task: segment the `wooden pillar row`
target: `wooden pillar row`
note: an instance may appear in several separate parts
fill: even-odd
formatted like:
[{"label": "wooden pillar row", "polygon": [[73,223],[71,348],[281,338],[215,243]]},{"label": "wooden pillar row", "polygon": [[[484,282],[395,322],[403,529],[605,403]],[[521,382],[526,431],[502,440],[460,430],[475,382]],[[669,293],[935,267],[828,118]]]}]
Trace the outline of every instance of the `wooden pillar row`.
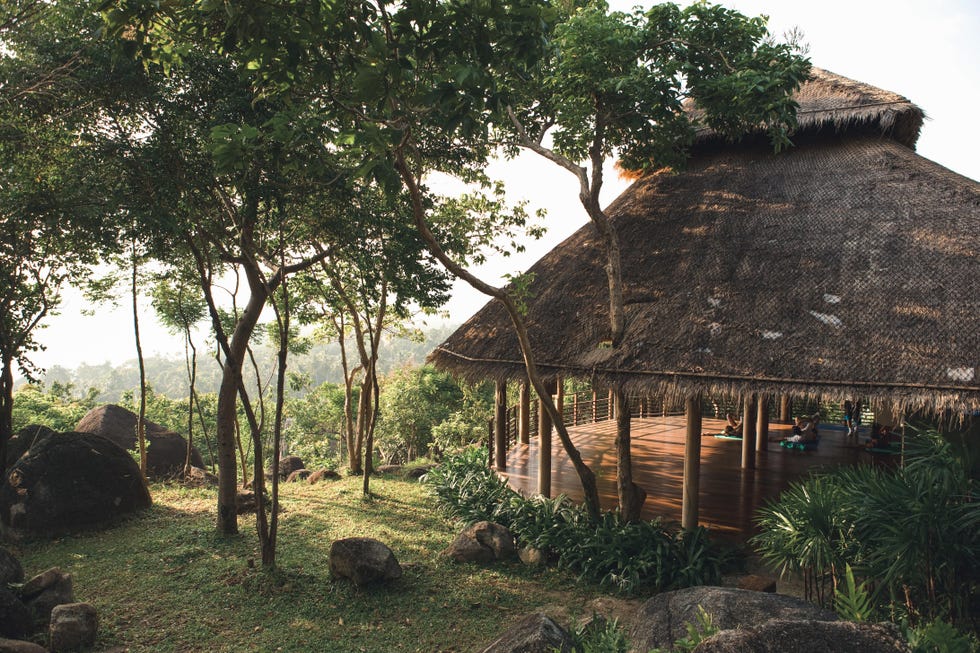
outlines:
[{"label": "wooden pillar row", "polygon": [[518,422],[518,439],[521,444],[529,444],[530,438],[530,384],[528,380],[523,380],[520,385],[519,409]]},{"label": "wooden pillar row", "polygon": [[494,435],[495,465],[497,470],[502,471],[506,469],[507,444],[507,430],[506,381],[497,380],[495,384],[495,392]]},{"label": "wooden pillar row", "polygon": [[[551,492],[552,448],[552,430],[553,424],[550,416],[545,408],[544,402],[539,398],[538,412],[539,416],[539,456],[537,490],[539,495],[550,498]],[[555,390],[553,385],[545,384],[549,392]]]},{"label": "wooden pillar row", "polygon": [[768,395],[760,394],[757,401],[757,413],[755,451],[763,451],[767,450],[769,424],[768,409]]},{"label": "wooden pillar row", "polygon": [[756,421],[755,402],[757,397],[753,394],[748,394],[743,399],[742,424],[742,446],[741,467],[744,469],[753,469],[755,466],[755,458],[754,454],[755,444]]},{"label": "wooden pillar row", "polygon": [[685,398],[686,429],[684,463],[683,469],[682,514],[681,524],[683,529],[692,530],[698,526],[699,518],[699,482],[702,421],[700,396],[696,394]]},{"label": "wooden pillar row", "polygon": [[792,420],[791,409],[791,396],[788,394],[784,394],[780,396],[780,401],[779,422],[787,423]]}]

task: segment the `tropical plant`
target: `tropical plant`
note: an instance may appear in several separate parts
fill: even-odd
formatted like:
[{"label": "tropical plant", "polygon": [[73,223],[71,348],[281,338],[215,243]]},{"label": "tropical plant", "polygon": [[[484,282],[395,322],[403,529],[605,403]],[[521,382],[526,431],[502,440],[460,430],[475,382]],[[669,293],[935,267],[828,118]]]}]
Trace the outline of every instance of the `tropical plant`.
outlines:
[{"label": "tropical plant", "polygon": [[969,463],[937,431],[925,431],[907,438],[905,449],[906,465],[894,470],[868,466],[853,467],[815,476],[794,486],[760,512],[757,519],[762,531],[753,541],[763,557],[779,566],[783,572],[802,572],[808,595],[824,604],[830,599],[829,590],[847,582],[847,568],[874,582],[872,613],[886,614],[894,621],[906,620],[914,625],[940,618],[949,619],[954,624],[966,624],[975,618],[977,589],[980,585],[980,503],[976,482],[969,473]]},{"label": "tropical plant", "polygon": [[[703,641],[720,631],[720,628],[714,625],[712,616],[705,611],[703,607],[698,606],[697,622],[686,622],[684,624],[687,635],[675,641],[671,650],[676,651],[688,652],[692,651]],[[659,648],[651,650],[650,653],[667,653],[662,649]]]}]

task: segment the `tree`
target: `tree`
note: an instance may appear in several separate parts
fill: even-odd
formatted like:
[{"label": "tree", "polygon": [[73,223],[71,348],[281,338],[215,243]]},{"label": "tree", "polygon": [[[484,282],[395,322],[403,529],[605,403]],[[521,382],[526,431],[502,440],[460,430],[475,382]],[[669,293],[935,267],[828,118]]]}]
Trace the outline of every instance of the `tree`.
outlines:
[{"label": "tree", "polygon": [[[519,103],[508,107],[513,149],[524,148],[569,171],[579,182],[578,194],[606,255],[605,269],[609,294],[609,344],[618,347],[627,328],[619,235],[614,224],[600,206],[604,161],[616,155],[628,170],[683,165],[696,127],[703,124],[728,137],[737,137],[749,129],[763,126],[769,131],[776,149],[789,145],[788,130],[795,125],[795,104],[790,96],[808,74],[809,63],[795,53],[791,45],[771,43],[763,18],[750,18],[720,6],[696,3],[683,9],[671,3],[658,5],[645,12],[609,13],[605,1],[577,9],[557,27],[539,67],[524,85]],[[632,481],[630,454],[630,417],[626,390],[614,382],[613,391],[617,417],[617,487],[621,512],[629,520],[639,519],[645,492]],[[701,113],[690,111],[689,101],[694,101]]]},{"label": "tree", "polygon": [[387,462],[407,462],[427,454],[432,444],[434,427],[448,419],[454,409],[462,403],[463,392],[448,374],[438,372],[429,365],[411,368],[403,368],[388,375],[382,385],[378,431],[383,460]]},{"label": "tree", "polygon": [[97,111],[102,99],[126,87],[131,71],[124,66],[96,75],[86,64],[105,60],[106,49],[90,38],[96,26],[74,3],[57,4],[16,0],[0,8],[0,167],[5,172],[0,180],[0,462],[11,433],[13,370],[15,364],[28,379],[37,373],[29,355],[41,347],[34,337],[44,318],[57,308],[63,284],[86,274],[88,264],[96,262],[100,250],[110,244],[109,231],[99,219],[115,186],[105,170],[93,165],[92,145],[80,137],[80,124]]},{"label": "tree", "polygon": [[[173,333],[178,333],[184,338],[185,362],[188,385],[187,428],[187,450],[184,473],[190,472],[194,427],[195,405],[200,416],[200,405],[197,395],[196,385],[197,377],[197,350],[191,330],[206,317],[206,308],[196,285],[195,272],[186,268],[175,267],[168,273],[158,275],[151,290],[152,304],[160,321]],[[202,419],[205,438],[207,438],[207,432]]]}]

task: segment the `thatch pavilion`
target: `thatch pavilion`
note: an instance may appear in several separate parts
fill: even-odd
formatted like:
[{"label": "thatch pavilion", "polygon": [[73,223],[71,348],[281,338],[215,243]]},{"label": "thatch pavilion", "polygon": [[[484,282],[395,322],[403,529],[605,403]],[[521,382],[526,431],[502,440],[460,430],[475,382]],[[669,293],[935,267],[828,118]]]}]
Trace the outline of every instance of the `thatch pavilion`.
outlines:
[{"label": "thatch pavilion", "polygon": [[[980,408],[980,185],[914,153],[924,113],[904,97],[815,68],[813,78],[797,92],[799,126],[791,149],[775,155],[761,134],[732,145],[703,130],[687,168],[680,173],[661,171],[639,179],[607,208],[622,241],[627,324],[622,345],[614,349],[603,344],[608,332],[608,296],[601,249],[590,224],[583,227],[533,265],[527,319],[538,365],[550,378],[573,377],[591,380],[596,388],[620,382],[637,395],[687,403],[683,522],[697,523],[700,404],[694,397],[806,397],[838,402],[847,397],[863,397],[895,413],[921,409],[959,414]],[[491,301],[431,354],[434,364],[470,380],[523,381],[526,373],[505,311]],[[764,448],[765,432],[743,439],[743,467],[752,467],[751,449]]]}]

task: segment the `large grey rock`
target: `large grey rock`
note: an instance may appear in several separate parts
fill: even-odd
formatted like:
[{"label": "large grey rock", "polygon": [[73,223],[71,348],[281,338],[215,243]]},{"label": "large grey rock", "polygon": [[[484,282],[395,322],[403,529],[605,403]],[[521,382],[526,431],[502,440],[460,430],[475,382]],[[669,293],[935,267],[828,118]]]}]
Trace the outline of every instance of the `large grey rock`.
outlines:
[{"label": "large grey rock", "polygon": [[53,429],[43,425],[32,424],[17,431],[7,442],[6,463],[7,468],[11,467],[20,458],[36,443],[56,433]]},{"label": "large grey rock", "polygon": [[49,624],[52,611],[57,606],[75,602],[72,576],[55,567],[47,570],[29,580],[21,589],[21,597],[33,615],[35,626],[42,628]]},{"label": "large grey rock", "polygon": [[398,579],[402,576],[402,570],[391,549],[380,541],[370,538],[347,538],[332,542],[329,557],[329,563],[332,574],[337,577],[347,578],[359,586]]},{"label": "large grey rock", "polygon": [[568,633],[550,618],[542,614],[533,614],[527,616],[506,631],[496,640],[484,649],[483,653],[552,653],[556,651],[563,653],[568,653],[572,651],[573,641]]},{"label": "large grey rock", "polygon": [[52,435],[37,443],[7,471],[5,482],[0,487],[0,527],[14,537],[30,534],[50,535],[103,524],[121,516],[150,506],[151,498],[139,469],[130,454],[108,439],[94,434],[67,433]]},{"label": "large grey rock", "polygon": [[694,649],[694,653],[782,653],[789,650],[797,653],[909,653],[911,649],[894,626],[887,624],[862,624],[847,622],[772,620],[757,626],[723,631],[703,641]]},{"label": "large grey rock", "polygon": [[21,564],[17,558],[9,551],[6,548],[0,547],[0,588],[10,583],[21,583],[24,579],[24,572]]},{"label": "large grey rock", "polygon": [[312,474],[311,470],[303,469],[299,469],[290,473],[286,480],[287,483],[294,483],[304,481],[309,478]]},{"label": "large grey rock", "polygon": [[306,479],[308,484],[315,484],[324,480],[336,480],[341,478],[341,476],[338,472],[324,468],[314,472]]},{"label": "large grey rock", "polygon": [[56,606],[51,614],[49,631],[50,637],[50,646],[52,653],[77,650],[95,643],[98,630],[98,615],[96,609],[88,603],[70,603]]},{"label": "large grey rock", "polygon": [[[278,465],[280,479],[285,480],[294,472],[298,470],[305,470],[306,468],[305,464],[299,456],[289,455],[281,458]],[[272,472],[271,467],[267,472],[267,476],[271,478]]]},{"label": "large grey rock", "polygon": [[655,595],[639,609],[629,638],[635,648],[642,651],[660,647],[669,649],[677,639],[686,636],[685,623],[697,623],[699,605],[712,617],[714,625],[723,630],[756,626],[772,619],[834,621],[838,619],[834,613],[800,599],[783,595],[720,587],[693,587]]},{"label": "large grey rock", "polygon": [[0,637],[4,637],[16,639],[28,635],[33,629],[33,619],[29,609],[15,594],[4,587],[0,587]]},{"label": "large grey rock", "polygon": [[46,648],[31,642],[11,639],[0,639],[0,653],[48,653]]},{"label": "large grey rock", "polygon": [[[147,476],[151,478],[175,478],[183,473],[187,452],[187,442],[184,437],[158,424],[144,419],[144,428],[147,445]],[[139,415],[112,403],[90,410],[78,423],[75,428],[76,432],[101,435],[111,440],[124,449],[136,451],[138,447],[136,430]],[[204,469],[204,462],[196,447],[192,447],[190,465]]]},{"label": "large grey rock", "polygon": [[474,524],[461,532],[443,553],[458,562],[488,562],[513,558],[517,553],[513,534],[505,526],[487,521],[482,521]]}]

